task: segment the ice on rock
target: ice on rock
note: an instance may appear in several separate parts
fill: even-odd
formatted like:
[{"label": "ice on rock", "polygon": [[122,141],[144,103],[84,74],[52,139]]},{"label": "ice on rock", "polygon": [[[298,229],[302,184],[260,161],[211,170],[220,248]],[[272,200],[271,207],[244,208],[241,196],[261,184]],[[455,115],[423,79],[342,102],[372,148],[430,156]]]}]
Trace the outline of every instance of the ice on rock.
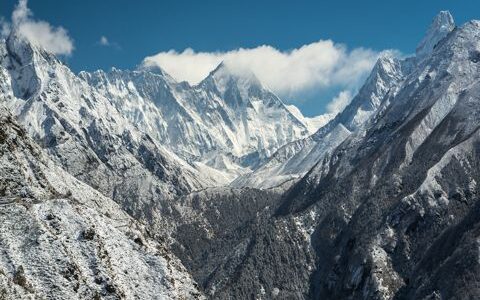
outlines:
[{"label": "ice on rock", "polygon": [[455,28],[454,20],[450,12],[446,11],[441,11],[434,19],[427,32],[425,36],[422,40],[417,47],[416,52],[416,56],[419,61],[426,57],[432,51],[439,41],[440,41],[449,33]]}]

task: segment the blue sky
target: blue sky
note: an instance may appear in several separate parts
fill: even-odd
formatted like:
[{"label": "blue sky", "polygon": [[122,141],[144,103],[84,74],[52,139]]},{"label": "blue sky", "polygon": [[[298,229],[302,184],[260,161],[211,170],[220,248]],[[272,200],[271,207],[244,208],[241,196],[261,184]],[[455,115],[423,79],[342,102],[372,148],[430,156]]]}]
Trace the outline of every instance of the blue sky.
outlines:
[{"label": "blue sky", "polygon": [[[386,49],[394,49],[406,54],[413,53],[416,45],[423,35],[433,17],[441,10],[450,10],[459,25],[471,19],[480,19],[480,2],[474,0],[376,1],[371,0],[357,1],[269,1],[189,1],[73,0],[30,0],[28,4],[35,20],[43,20],[54,26],[61,26],[68,31],[68,35],[73,41],[74,51],[63,58],[74,71],[104,69],[115,67],[132,69],[138,66],[146,57],[171,50],[176,52],[162,59],[180,59],[183,64],[197,61],[199,52],[205,54],[221,52],[220,56],[208,56],[209,61],[222,58],[227,54],[239,48],[255,49],[263,45],[271,46],[268,50],[279,55],[306,45],[315,45],[320,52],[324,47],[316,42],[329,40],[333,41],[333,48],[343,53],[346,58],[341,61],[345,66],[361,60],[370,62],[375,55]],[[317,81],[322,84],[310,83],[307,78],[296,85],[283,90],[279,75],[269,81],[287,102],[294,102],[307,115],[315,115],[327,111],[328,103],[343,90],[354,91],[366,74],[364,65],[354,81],[346,83],[328,76],[338,77],[343,71],[329,73]],[[1,0],[0,5],[0,15],[9,20],[16,2],[12,0]],[[187,60],[181,55],[186,48],[191,48],[194,55]],[[187,66],[173,72],[181,78],[183,73],[191,74]],[[371,52],[351,55],[353,51],[360,48]],[[100,40],[102,36],[106,38],[102,46]],[[248,52],[246,56],[256,55]],[[309,73],[301,74],[308,77]],[[262,78],[270,75],[265,73]]]}]

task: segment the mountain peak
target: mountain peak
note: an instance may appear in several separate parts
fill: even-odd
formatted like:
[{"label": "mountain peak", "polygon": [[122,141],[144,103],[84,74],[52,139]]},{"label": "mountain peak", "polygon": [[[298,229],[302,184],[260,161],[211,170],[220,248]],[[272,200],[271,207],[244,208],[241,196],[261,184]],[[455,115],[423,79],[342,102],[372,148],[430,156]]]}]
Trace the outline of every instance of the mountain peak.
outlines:
[{"label": "mountain peak", "polygon": [[21,64],[25,63],[33,58],[34,49],[31,43],[25,38],[19,32],[15,26],[11,31],[6,40],[6,44],[8,52],[13,55],[17,62]]},{"label": "mountain peak", "polygon": [[173,81],[173,79],[163,68],[156,64],[146,64],[144,63],[137,67],[136,71],[142,72],[143,71],[148,72],[159,75],[165,77],[172,78]]},{"label": "mountain peak", "polygon": [[260,81],[256,76],[249,68],[243,67],[235,66],[225,62],[221,62],[199,85],[211,84],[213,83],[222,94],[231,84],[236,84],[240,88],[247,88],[247,89],[252,87],[263,88],[263,86]]},{"label": "mountain peak", "polygon": [[440,11],[437,15],[433,20],[425,36],[419,44],[416,50],[416,55],[419,60],[423,59],[427,55],[432,52],[436,44],[455,28],[454,20],[452,16],[449,11]]},{"label": "mountain peak", "polygon": [[217,94],[227,102],[235,105],[250,103],[250,99],[252,95],[260,95],[264,90],[264,88],[260,81],[251,70],[247,68],[233,65],[229,64],[231,63],[221,62],[214,70],[210,72],[208,76],[198,84],[198,87]]},{"label": "mountain peak", "polygon": [[19,27],[14,26],[5,41],[6,49],[9,54],[15,59],[16,63],[21,65],[25,65],[29,64],[34,60],[40,59],[43,60],[56,63],[62,63],[56,56],[56,55],[48,51],[37,44],[28,39],[18,28]]},{"label": "mountain peak", "polygon": [[251,71],[248,67],[244,67],[225,62],[222,61],[208,76],[227,76],[238,80],[241,79],[247,79],[253,82],[257,82],[260,84],[259,80],[252,70]]}]

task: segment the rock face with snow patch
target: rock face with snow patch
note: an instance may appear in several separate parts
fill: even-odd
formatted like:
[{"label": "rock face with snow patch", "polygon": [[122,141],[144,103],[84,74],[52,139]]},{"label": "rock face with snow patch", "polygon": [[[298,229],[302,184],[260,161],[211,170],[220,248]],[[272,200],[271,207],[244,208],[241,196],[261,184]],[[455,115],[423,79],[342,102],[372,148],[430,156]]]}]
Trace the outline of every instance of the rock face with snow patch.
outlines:
[{"label": "rock face with snow patch", "polygon": [[436,16],[426,34],[418,46],[416,50],[416,59],[420,60],[424,58],[430,54],[439,41],[441,41],[447,35],[455,28],[455,24],[452,15],[447,11],[442,11]]}]

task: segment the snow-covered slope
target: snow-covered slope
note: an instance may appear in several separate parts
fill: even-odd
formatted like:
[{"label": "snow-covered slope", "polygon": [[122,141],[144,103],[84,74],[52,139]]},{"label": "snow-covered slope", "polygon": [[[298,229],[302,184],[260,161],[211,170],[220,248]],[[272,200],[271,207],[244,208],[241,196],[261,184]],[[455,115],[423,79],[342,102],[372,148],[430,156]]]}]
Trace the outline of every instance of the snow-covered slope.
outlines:
[{"label": "snow-covered slope", "polygon": [[176,257],[167,252],[165,246],[150,239],[143,226],[124,212],[118,204],[74,178],[45,156],[42,149],[35,144],[7,110],[0,102],[0,274],[0,298],[5,299],[189,299],[202,297],[191,277]]},{"label": "snow-covered slope", "polygon": [[299,108],[292,104],[286,106],[291,113],[305,124],[311,134],[315,133],[317,131],[335,117],[336,116],[332,113],[327,113],[313,117],[307,117],[303,116],[303,115],[299,109]]},{"label": "snow-covered slope", "polygon": [[135,71],[122,71],[114,69],[107,73],[100,71],[92,73],[83,72],[79,75],[114,104],[116,108],[140,129],[147,133],[160,143],[204,172],[212,174],[222,183],[227,183],[237,176],[249,172],[283,145],[309,135],[315,121],[304,119],[300,112],[292,113],[277,96],[264,87],[252,73],[235,71],[222,63],[200,83],[193,87],[185,82],[178,83],[160,68]]}]

